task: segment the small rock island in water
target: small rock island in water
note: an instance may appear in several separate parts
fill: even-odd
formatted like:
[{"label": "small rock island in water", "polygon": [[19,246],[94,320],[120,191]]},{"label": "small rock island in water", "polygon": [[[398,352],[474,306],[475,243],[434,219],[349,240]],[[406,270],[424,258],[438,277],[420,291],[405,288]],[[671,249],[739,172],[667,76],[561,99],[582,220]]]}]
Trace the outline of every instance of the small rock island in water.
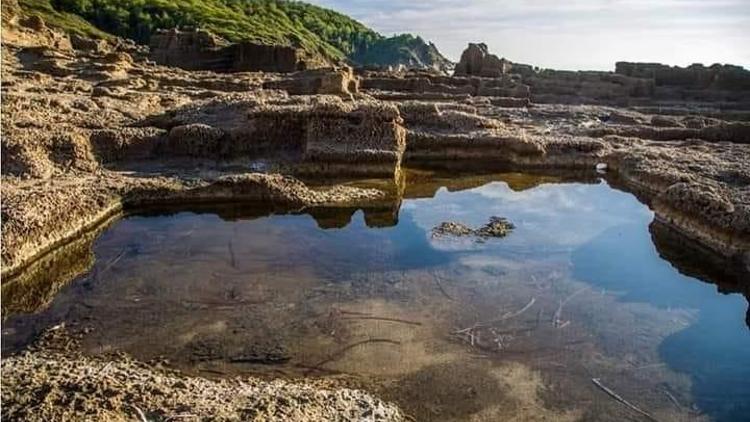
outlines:
[{"label": "small rock island in water", "polygon": [[[728,64],[673,66],[658,63],[616,62],[612,71],[566,71],[541,68],[498,57],[483,43],[470,43],[456,64],[443,56],[435,45],[411,34],[386,37],[341,14],[300,2],[202,0],[178,2],[7,0],[2,4],[2,418],[8,420],[262,420],[266,421],[539,420],[740,420],[750,414],[750,310],[750,70]],[[449,236],[477,238],[470,248],[436,241]]]}]

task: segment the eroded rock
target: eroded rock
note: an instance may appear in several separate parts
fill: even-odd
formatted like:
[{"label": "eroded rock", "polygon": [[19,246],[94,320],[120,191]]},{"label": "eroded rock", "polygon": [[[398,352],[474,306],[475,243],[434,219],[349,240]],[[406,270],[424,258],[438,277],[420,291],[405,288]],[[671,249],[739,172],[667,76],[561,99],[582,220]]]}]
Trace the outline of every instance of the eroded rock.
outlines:
[{"label": "eroded rock", "polygon": [[435,238],[450,236],[460,237],[467,236],[475,236],[481,239],[506,237],[514,228],[514,225],[505,218],[494,216],[489,218],[489,222],[481,227],[474,229],[464,224],[457,222],[444,222],[440,224],[432,229],[432,237]]},{"label": "eroded rock", "polygon": [[480,43],[470,43],[468,47],[463,52],[459,62],[456,66],[454,72],[454,76],[470,76],[497,77],[510,72],[511,67],[511,63],[503,58],[502,60],[495,55],[490,53],[486,44]]}]

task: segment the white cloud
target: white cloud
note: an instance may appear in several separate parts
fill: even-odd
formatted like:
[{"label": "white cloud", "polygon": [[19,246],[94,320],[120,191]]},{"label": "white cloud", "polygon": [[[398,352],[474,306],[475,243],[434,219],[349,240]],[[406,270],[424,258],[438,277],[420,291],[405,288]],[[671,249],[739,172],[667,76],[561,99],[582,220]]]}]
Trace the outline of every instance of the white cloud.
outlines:
[{"label": "white cloud", "polygon": [[[403,210],[407,210],[417,224],[429,235],[431,228],[443,221],[458,221],[471,226],[479,226],[487,222],[489,216],[504,216],[516,225],[513,235],[502,240],[502,246],[518,250],[545,245],[554,248],[573,248],[584,244],[610,228],[623,225],[631,226],[636,223],[646,226],[653,217],[653,213],[630,194],[612,189],[605,184],[546,184],[522,191],[514,191],[504,182],[494,182],[473,189],[457,192],[448,192],[442,188],[433,198],[406,201],[407,206]],[[482,247],[470,240],[456,241],[434,241],[434,247],[453,250],[470,250]]]},{"label": "white cloud", "polygon": [[617,60],[652,61],[683,65],[699,62],[710,64],[716,62],[738,64],[750,68],[750,51],[747,47],[750,37],[750,0],[578,0],[561,2],[556,0],[437,0],[420,2],[397,0],[366,1],[362,0],[313,0],[313,2],[349,14],[385,34],[412,32],[434,42],[444,53],[456,61],[468,42],[486,42],[492,51],[513,61],[555,68],[612,70]]}]

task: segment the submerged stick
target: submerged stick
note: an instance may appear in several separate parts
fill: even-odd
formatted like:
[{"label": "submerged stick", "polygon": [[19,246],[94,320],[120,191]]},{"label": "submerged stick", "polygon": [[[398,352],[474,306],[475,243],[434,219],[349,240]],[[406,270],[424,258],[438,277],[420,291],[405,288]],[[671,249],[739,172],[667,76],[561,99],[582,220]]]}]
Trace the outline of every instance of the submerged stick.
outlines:
[{"label": "submerged stick", "polygon": [[505,314],[501,319],[503,320],[513,318],[522,314],[533,306],[535,302],[535,297],[532,297],[528,303],[521,309],[515,312]]},{"label": "submerged stick", "polygon": [[421,326],[422,324],[421,322],[405,320],[396,318],[385,317],[371,316],[350,316],[348,317],[342,317],[341,320],[375,320],[400,323],[412,325]]},{"label": "submerged stick", "polygon": [[536,301],[535,297],[532,297],[528,303],[524,307],[517,311],[504,314],[504,315],[496,319],[489,321],[477,323],[476,326],[479,327],[487,326],[491,325],[519,316],[525,312],[529,309],[534,305]]},{"label": "submerged stick", "polygon": [[552,322],[553,327],[558,328],[562,328],[567,325],[568,325],[569,321],[565,324],[561,319],[562,312],[564,305],[576,296],[589,288],[590,287],[586,286],[574,292],[561,301],[556,311],[553,315]]},{"label": "submerged stick", "polygon": [[237,265],[235,253],[233,249],[233,245],[231,240],[229,240],[228,243],[228,248],[230,256],[230,263],[231,267],[236,269]]},{"label": "submerged stick", "polygon": [[611,397],[622,404],[634,411],[653,421],[658,422],[652,415],[644,411],[626,400],[620,396],[612,390],[602,384],[599,378],[592,378],[592,382],[599,388],[606,393]]},{"label": "submerged stick", "polygon": [[664,393],[676,407],[681,409],[682,407],[682,405],[680,403],[668,390],[664,389],[662,390]]},{"label": "submerged stick", "polygon": [[320,367],[335,360],[344,354],[348,351],[359,346],[370,343],[385,343],[397,345],[401,345],[401,342],[394,340],[382,338],[372,338],[353,343],[342,348],[331,354],[324,360],[312,366],[308,372],[308,373],[314,370],[321,370]]},{"label": "submerged stick", "polygon": [[437,274],[433,273],[433,279],[438,289],[442,294],[444,296],[448,299],[452,301],[456,300],[450,296],[445,290],[442,285],[440,281],[440,277]]},{"label": "submerged stick", "polygon": [[101,271],[97,271],[94,277],[98,280],[99,278],[105,274],[125,255],[127,249],[123,249],[116,257],[109,261]]},{"label": "submerged stick", "polygon": [[366,312],[361,312],[353,311],[338,309],[334,308],[334,311],[344,315],[353,315],[366,316],[370,316],[373,314]]}]

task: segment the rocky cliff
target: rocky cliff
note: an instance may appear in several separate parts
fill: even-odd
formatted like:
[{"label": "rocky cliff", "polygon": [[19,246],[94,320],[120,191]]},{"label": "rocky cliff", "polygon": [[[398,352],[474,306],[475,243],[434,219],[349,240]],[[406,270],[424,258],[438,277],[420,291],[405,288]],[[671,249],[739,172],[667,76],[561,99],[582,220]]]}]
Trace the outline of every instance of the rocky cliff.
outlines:
[{"label": "rocky cliff", "polygon": [[[450,61],[443,57],[434,45],[417,36],[407,34],[384,36],[347,16],[328,9],[299,1],[283,0],[203,0],[172,2],[157,0],[98,0],[93,3],[88,0],[19,0],[26,13],[40,16],[52,27],[88,37],[105,38],[115,35],[145,45],[162,29],[197,27],[207,30],[233,43],[249,43],[255,45],[286,47],[303,50],[308,61],[331,63],[346,62],[358,66],[400,66],[432,68],[444,70],[451,66]],[[276,54],[267,50],[262,54]]]},{"label": "rocky cliff", "polygon": [[257,44],[250,42],[231,43],[205,30],[192,30],[182,31],[174,29],[156,32],[151,38],[150,43],[151,58],[158,64],[178,67],[188,70],[209,70],[219,72],[263,71],[268,72],[292,72],[305,69],[318,64],[301,49],[287,46]]}]

